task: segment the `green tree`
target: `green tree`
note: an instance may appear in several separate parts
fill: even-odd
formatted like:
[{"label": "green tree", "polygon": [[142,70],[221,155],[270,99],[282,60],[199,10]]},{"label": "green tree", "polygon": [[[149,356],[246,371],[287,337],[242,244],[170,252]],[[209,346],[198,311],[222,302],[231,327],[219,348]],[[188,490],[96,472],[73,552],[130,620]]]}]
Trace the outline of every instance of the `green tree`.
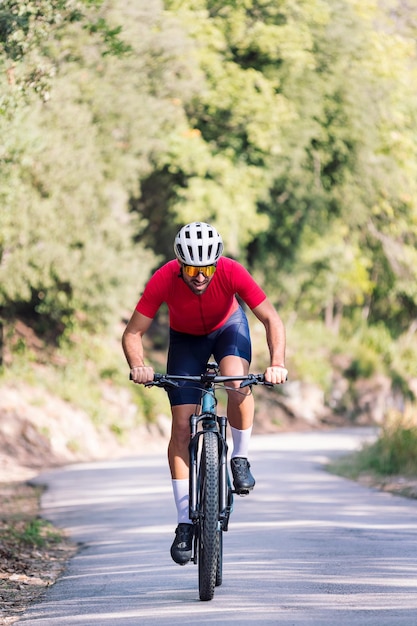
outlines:
[{"label": "green tree", "polygon": [[[385,26],[375,29],[375,23],[386,24],[373,3],[336,2],[328,5],[327,18],[322,22],[309,20],[311,37],[312,60],[297,71],[281,72],[280,90],[294,105],[297,119],[287,133],[287,149],[276,160],[275,171],[279,173],[271,187],[271,200],[260,207],[270,218],[270,230],[259,237],[250,248],[251,258],[270,270],[269,277],[281,290],[284,286],[276,267],[292,274],[292,291],[297,283],[307,308],[316,300],[315,314],[329,315],[329,296],[339,311],[348,292],[356,293],[359,285],[363,288],[362,296],[356,298],[356,307],[363,309],[370,322],[385,320],[393,332],[404,330],[415,317],[414,274],[415,230],[415,95],[412,88],[415,78],[415,41]],[[335,263],[329,263],[327,240],[332,241],[336,226],[340,233],[340,246],[358,253],[346,255],[352,259],[351,288],[347,291],[338,285],[339,297],[330,288],[338,274]],[[321,306],[314,294],[318,287],[313,279],[309,288],[298,271],[308,256],[309,241],[313,243],[312,256],[318,260],[316,245],[323,238],[321,267],[328,277],[322,284]],[[349,230],[339,228],[342,221]],[[351,315],[351,306],[344,309]],[[310,274],[314,277],[314,262]],[[402,321],[398,313],[402,308]]]},{"label": "green tree", "polygon": [[[3,133],[0,190],[3,210],[0,215],[0,304],[3,317],[12,318],[18,314],[28,316],[41,330],[52,329],[59,333],[79,319],[93,328],[109,319],[110,315],[130,307],[125,298],[141,288],[153,262],[153,255],[137,242],[133,245],[136,223],[128,211],[129,198],[138,194],[138,179],[150,169],[150,154],[162,149],[167,126],[173,123],[170,116],[176,106],[170,101],[168,85],[157,81],[165,63],[160,59],[162,40],[158,32],[160,12],[150,10],[144,3],[115,4],[114,13],[105,13],[108,34],[103,41],[104,27],[98,14],[91,14],[89,20],[70,19],[57,30],[51,29],[42,49],[37,45],[23,57],[16,56],[16,75],[23,70],[31,53],[39,55],[38,60],[55,69],[55,75],[50,77],[48,97],[37,98],[37,90],[26,89],[24,98],[17,97],[21,91],[18,81],[7,85],[12,105],[5,110],[0,122],[7,131]],[[117,54],[107,54],[110,34],[118,37]],[[130,25],[123,34],[110,26],[120,18]],[[53,7],[52,26],[57,20],[58,3],[49,3]]]}]

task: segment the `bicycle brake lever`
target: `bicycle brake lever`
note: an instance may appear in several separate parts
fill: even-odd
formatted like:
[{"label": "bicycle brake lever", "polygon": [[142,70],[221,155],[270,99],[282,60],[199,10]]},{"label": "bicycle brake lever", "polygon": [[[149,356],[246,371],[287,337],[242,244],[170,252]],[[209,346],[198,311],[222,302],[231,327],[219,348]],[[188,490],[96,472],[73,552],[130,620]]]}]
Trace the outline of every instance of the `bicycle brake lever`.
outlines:
[{"label": "bicycle brake lever", "polygon": [[174,381],[164,381],[164,382],[163,386],[166,388],[177,388],[181,385],[178,382]]},{"label": "bicycle brake lever", "polygon": [[240,383],[239,388],[244,388],[250,386],[254,384],[258,384],[258,382],[259,382],[255,376],[251,376],[248,380],[244,380]]},{"label": "bicycle brake lever", "polygon": [[240,388],[244,388],[248,386],[250,386],[254,384],[262,384],[269,387],[274,387],[274,384],[264,380],[263,376],[264,375],[260,376],[253,375],[253,377],[247,380],[241,382],[240,387]]},{"label": "bicycle brake lever", "polygon": [[152,384],[160,387],[167,388],[178,388],[180,385],[179,381],[169,380],[163,375],[154,374],[156,375]]}]

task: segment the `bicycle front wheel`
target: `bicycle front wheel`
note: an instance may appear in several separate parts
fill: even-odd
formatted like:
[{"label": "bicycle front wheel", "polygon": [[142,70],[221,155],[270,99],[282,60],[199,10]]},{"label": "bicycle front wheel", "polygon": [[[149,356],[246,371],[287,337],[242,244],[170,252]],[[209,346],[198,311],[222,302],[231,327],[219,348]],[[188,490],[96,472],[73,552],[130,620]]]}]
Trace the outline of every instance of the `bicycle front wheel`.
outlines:
[{"label": "bicycle front wheel", "polygon": [[207,601],[213,598],[216,583],[219,552],[218,514],[219,506],[219,488],[218,484],[219,468],[218,439],[214,432],[205,432],[203,436],[200,471],[200,479],[199,544],[198,548],[199,554],[198,562],[199,576],[199,592],[200,600]]}]

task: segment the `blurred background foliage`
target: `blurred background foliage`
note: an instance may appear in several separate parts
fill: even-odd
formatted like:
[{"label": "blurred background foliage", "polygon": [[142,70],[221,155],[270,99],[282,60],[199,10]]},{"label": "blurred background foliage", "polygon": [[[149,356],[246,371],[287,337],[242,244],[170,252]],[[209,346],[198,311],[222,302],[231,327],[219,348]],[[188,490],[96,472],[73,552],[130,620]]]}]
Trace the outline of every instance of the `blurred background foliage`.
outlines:
[{"label": "blurred background foliage", "polygon": [[[124,364],[119,345],[120,334],[151,271],[172,256],[172,237],[182,224],[196,219],[212,222],[223,234],[227,253],[247,265],[275,303],[288,327],[290,377],[314,381],[330,390],[335,361],[344,354],[343,375],[352,382],[383,372],[409,399],[417,360],[417,84],[415,3],[396,0],[146,0],[3,0],[0,8],[0,306],[3,377],[10,377],[10,368],[21,375],[21,363],[41,359],[64,376],[71,361],[97,363],[96,378],[87,377],[90,387],[106,377],[123,386]],[[17,340],[13,328],[22,320],[43,343],[42,357],[32,358],[24,339]],[[110,347],[102,365],[96,339]],[[164,335],[156,337],[158,348],[164,347]],[[256,356],[266,350],[257,345]]]}]

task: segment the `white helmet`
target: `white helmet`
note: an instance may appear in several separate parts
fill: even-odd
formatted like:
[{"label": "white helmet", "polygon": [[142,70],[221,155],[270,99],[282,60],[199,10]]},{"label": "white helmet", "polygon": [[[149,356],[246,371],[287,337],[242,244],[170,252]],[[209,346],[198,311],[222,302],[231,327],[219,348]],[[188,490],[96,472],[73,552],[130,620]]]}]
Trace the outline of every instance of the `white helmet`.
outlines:
[{"label": "white helmet", "polygon": [[181,263],[200,267],[215,264],[221,256],[223,251],[223,242],[221,236],[213,226],[203,222],[194,222],[184,226],[178,233],[175,238],[174,247],[174,251],[177,258]]}]

